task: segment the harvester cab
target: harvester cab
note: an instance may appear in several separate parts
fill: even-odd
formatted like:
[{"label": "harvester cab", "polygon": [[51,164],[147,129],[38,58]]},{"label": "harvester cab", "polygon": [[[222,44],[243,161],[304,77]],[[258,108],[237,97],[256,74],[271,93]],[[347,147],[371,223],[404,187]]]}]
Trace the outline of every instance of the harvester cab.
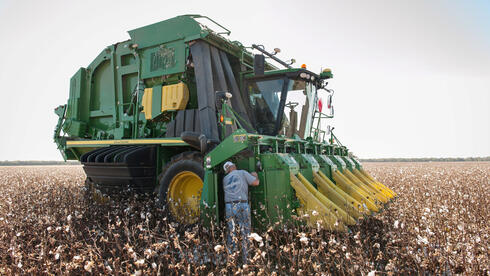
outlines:
[{"label": "harvester cab", "polygon": [[[319,81],[313,81],[317,79],[320,81],[316,75],[303,69],[288,69],[286,70],[278,70],[267,72],[263,75],[258,76],[254,74],[249,74],[245,76],[245,82],[243,91],[250,100],[251,117],[254,125],[258,133],[271,136],[282,135],[292,138],[297,135],[301,138],[309,137],[313,118],[313,113],[316,109],[317,101],[317,88]],[[291,109],[288,113],[286,109],[287,106]],[[297,128],[298,117],[299,119],[299,128]]]},{"label": "harvester cab", "polygon": [[[368,175],[359,162],[350,158],[347,148],[340,144],[330,128],[323,129],[324,120],[333,117],[332,99],[333,91],[325,88],[327,80],[333,77],[329,68],[317,74],[308,70],[303,66],[296,68],[276,57],[279,48],[270,53],[262,46],[245,47],[240,43],[226,38],[230,31],[209,18],[197,15],[184,15],[129,31],[130,39],[105,48],[87,68],[80,68],[71,79],[68,103],[55,109],[59,119],[54,135],[54,139],[64,158],[80,160],[87,175],[87,185],[105,193],[129,190],[133,192],[156,193],[162,205],[173,220],[185,224],[220,222],[223,218],[224,206],[222,183],[222,163],[232,159],[239,169],[258,172],[261,184],[250,189],[250,201],[254,226],[262,228],[272,225],[282,225],[296,222],[295,218],[302,218],[311,226],[321,225],[331,230],[344,230],[360,217],[379,210],[395,193]],[[200,23],[199,19],[210,20],[226,31],[216,32]],[[323,113],[318,91],[327,90],[327,113]],[[250,50],[261,52],[254,56]]]}]

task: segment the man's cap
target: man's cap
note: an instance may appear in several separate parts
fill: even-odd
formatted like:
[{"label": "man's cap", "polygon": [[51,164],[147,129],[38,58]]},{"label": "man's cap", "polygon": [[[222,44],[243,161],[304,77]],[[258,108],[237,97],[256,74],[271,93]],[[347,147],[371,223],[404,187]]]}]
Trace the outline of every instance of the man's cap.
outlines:
[{"label": "man's cap", "polygon": [[232,161],[227,161],[223,166],[224,171],[227,172],[230,167],[235,165],[233,164],[235,163],[230,162]]}]

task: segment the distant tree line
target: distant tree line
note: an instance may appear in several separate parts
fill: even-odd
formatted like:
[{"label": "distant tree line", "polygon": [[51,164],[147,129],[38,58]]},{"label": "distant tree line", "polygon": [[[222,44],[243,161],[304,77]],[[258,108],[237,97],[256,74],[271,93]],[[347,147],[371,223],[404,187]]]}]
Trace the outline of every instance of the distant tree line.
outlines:
[{"label": "distant tree line", "polygon": [[454,162],[475,161],[490,161],[490,156],[486,156],[488,157],[470,157],[464,158],[460,157],[452,158],[401,158],[377,158],[359,159],[363,162]]},{"label": "distant tree line", "polygon": [[78,165],[82,164],[78,161],[74,161],[71,160],[67,161],[19,161],[0,161],[0,166],[15,166],[34,165]]}]

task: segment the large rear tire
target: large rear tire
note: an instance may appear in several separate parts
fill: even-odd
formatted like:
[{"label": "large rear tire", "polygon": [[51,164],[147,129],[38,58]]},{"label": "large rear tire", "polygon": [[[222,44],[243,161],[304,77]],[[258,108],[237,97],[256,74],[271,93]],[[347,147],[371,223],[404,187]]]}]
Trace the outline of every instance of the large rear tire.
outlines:
[{"label": "large rear tire", "polygon": [[166,165],[159,177],[159,200],[169,215],[172,220],[184,225],[192,225],[198,222],[200,215],[200,202],[203,185],[204,173],[202,158],[201,153],[192,151],[182,153],[173,157],[171,161]]}]

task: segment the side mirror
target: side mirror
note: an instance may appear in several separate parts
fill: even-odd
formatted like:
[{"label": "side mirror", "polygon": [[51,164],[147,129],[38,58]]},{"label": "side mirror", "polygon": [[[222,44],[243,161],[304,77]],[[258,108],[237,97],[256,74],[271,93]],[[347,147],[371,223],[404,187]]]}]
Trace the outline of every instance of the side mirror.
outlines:
[{"label": "side mirror", "polygon": [[329,94],[327,97],[327,107],[329,110],[332,106],[332,94]]},{"label": "side mirror", "polygon": [[330,112],[329,116],[333,117],[334,115],[334,108],[332,104],[333,93],[332,93],[327,96],[327,108]]}]

